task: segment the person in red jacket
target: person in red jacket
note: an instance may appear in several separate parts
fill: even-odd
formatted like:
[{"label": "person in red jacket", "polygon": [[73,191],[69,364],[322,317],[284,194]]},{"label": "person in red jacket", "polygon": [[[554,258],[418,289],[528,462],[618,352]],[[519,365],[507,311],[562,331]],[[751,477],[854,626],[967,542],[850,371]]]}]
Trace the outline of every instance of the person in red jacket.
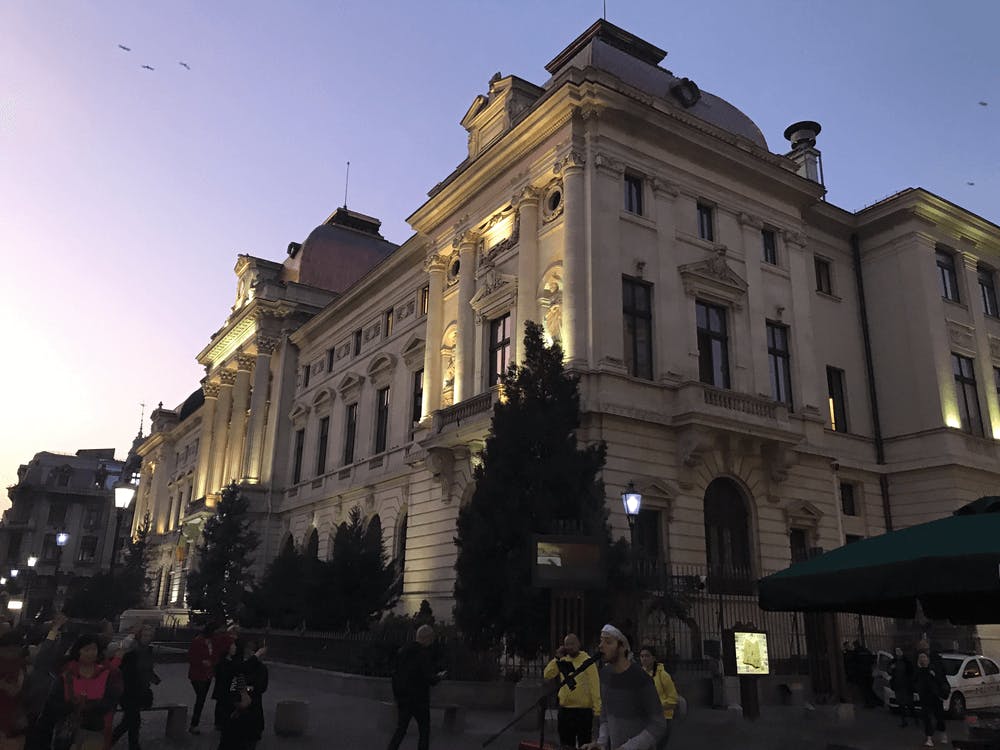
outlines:
[{"label": "person in red jacket", "polygon": [[191,734],[200,734],[199,725],[202,712],[211,684],[218,657],[215,648],[215,634],[217,627],[215,623],[210,623],[194,638],[189,649],[188,657],[189,665],[189,679],[194,689],[196,698],[189,730]]}]

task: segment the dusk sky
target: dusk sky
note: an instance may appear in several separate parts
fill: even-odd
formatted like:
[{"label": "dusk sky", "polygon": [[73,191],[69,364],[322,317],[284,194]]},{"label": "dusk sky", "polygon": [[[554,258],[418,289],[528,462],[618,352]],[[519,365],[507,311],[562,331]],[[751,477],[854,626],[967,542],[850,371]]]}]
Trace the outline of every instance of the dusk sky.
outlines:
[{"label": "dusk sky", "polygon": [[[399,244],[411,234],[405,219],[465,156],[467,135],[458,122],[496,71],[544,84],[546,63],[602,14],[602,0],[389,0],[310,2],[185,1],[151,2],[0,0],[0,308],[8,326],[0,378],[0,483],[14,484],[18,465],[42,450],[70,452],[87,447],[116,447],[123,457],[139,426],[140,402],[149,410],[160,401],[173,408],[198,386],[203,371],[194,358],[225,320],[235,295],[234,263],[239,252],[281,261],[289,241],[301,241],[343,201],[345,161],[351,160],[350,208],[381,218],[385,237]],[[1000,4],[994,0],[917,3],[906,0],[799,2],[772,0],[607,0],[608,19],[669,52],[662,65],[744,110],[762,130],[772,151],[785,153],[784,128],[796,120],[817,119],[829,201],[849,210],[859,209],[906,187],[921,186],[1000,224],[1000,44]]]}]

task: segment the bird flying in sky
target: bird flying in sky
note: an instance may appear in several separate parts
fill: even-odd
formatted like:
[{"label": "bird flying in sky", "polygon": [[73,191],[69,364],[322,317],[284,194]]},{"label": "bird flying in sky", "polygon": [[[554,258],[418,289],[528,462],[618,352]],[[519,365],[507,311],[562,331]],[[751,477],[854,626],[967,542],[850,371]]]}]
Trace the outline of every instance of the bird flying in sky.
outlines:
[{"label": "bird flying in sky", "polygon": [[978,103],[979,105],[984,107],[988,106],[988,102],[984,101],[979,101]]},{"label": "bird flying in sky", "polygon": [[974,186],[975,184],[976,183],[972,181],[968,181],[967,180],[966,185],[970,186]]},{"label": "bird flying in sky", "polygon": [[151,71],[155,70],[152,66],[143,64],[145,65],[140,66],[144,69],[150,70]]},{"label": "bird flying in sky", "polygon": [[185,68],[185,69],[190,70],[190,67],[186,62],[180,61],[179,64],[180,65]]},{"label": "bird flying in sky", "polygon": [[131,48],[121,44],[116,45],[122,50],[129,52],[131,51]]}]

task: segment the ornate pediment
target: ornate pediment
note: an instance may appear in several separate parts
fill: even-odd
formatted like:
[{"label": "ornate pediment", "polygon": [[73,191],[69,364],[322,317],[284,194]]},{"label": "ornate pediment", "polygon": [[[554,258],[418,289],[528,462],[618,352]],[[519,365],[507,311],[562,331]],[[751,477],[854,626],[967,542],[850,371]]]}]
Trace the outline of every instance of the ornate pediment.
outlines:
[{"label": "ornate pediment", "polygon": [[337,389],[342,399],[346,401],[353,401],[359,394],[365,378],[350,372],[345,374],[338,384]]},{"label": "ornate pediment", "polygon": [[330,387],[324,387],[317,391],[312,400],[312,407],[315,408],[325,404],[332,403],[335,398],[335,393]]},{"label": "ornate pediment", "polygon": [[396,365],[396,358],[391,354],[383,353],[373,358],[367,369],[367,374],[370,380],[373,384],[386,382],[390,379]]},{"label": "ornate pediment", "polygon": [[822,511],[806,500],[796,499],[789,502],[784,511],[788,529],[796,528],[805,529],[815,532],[818,528],[820,522],[823,516]]},{"label": "ornate pediment", "polygon": [[701,297],[739,307],[748,287],[747,282],[730,267],[726,259],[726,248],[720,248],[712,258],[680,266],[678,270],[681,275],[686,295],[694,297]]},{"label": "ornate pediment", "polygon": [[412,369],[423,364],[425,348],[425,341],[413,335],[407,342],[402,350],[401,355],[408,368]]},{"label": "ornate pediment", "polygon": [[493,267],[488,267],[481,277],[480,287],[470,301],[470,306],[481,315],[488,315],[500,308],[510,306],[517,292],[517,276],[501,273]]}]

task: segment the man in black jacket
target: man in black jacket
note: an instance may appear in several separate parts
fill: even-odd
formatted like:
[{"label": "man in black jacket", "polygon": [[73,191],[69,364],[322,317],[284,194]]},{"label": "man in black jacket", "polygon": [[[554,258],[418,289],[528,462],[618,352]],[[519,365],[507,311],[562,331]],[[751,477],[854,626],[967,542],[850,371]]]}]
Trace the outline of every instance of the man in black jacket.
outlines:
[{"label": "man in black jacket", "polygon": [[416,631],[416,639],[402,648],[397,657],[397,665],[392,680],[392,687],[398,710],[398,723],[394,734],[388,746],[388,750],[397,750],[406,734],[411,719],[415,719],[418,727],[418,750],[429,750],[429,688],[438,683],[446,674],[442,671],[436,672],[431,658],[430,647],[434,641],[434,632],[432,626],[424,625]]},{"label": "man in black jacket", "polygon": [[153,699],[151,684],[160,684],[160,679],[154,671],[152,640],[154,632],[152,626],[144,625],[136,632],[134,642],[126,647],[126,652],[122,658],[121,667],[124,689],[120,702],[123,712],[123,719],[113,731],[112,746],[127,732],[129,750],[139,750],[139,739],[141,724],[141,710],[152,707]]}]

